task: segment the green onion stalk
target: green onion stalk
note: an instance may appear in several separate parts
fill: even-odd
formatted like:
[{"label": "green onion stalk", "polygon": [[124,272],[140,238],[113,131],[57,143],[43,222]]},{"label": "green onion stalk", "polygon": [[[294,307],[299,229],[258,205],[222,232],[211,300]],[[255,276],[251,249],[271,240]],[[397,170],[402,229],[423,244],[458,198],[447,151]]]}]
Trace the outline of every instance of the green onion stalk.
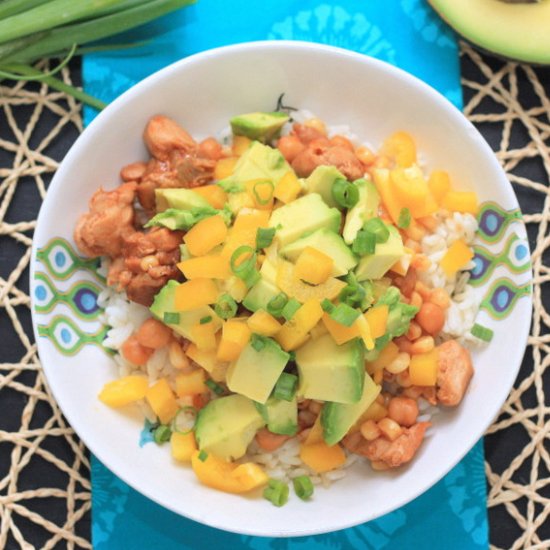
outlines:
[{"label": "green onion stalk", "polygon": [[[110,49],[128,48],[138,44],[98,45],[96,42],[142,25],[194,2],[194,0],[3,0],[0,4],[0,79],[35,81],[43,82],[52,88],[63,92],[99,110],[106,105],[101,101],[56,77],[75,55]],[[53,69],[44,72],[34,65],[41,59],[56,59],[60,60]]]}]

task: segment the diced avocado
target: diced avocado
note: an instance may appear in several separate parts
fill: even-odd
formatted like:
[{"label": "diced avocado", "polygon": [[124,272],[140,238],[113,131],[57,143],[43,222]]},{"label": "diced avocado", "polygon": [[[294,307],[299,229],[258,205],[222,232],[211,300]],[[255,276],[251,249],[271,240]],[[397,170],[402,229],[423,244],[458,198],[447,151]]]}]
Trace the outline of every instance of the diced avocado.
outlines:
[{"label": "diced avocado", "polygon": [[182,261],[187,260],[191,258],[191,255],[186,244],[184,243],[179,245],[180,255],[180,261]]},{"label": "diced avocado", "polygon": [[206,207],[210,208],[210,205],[206,199],[189,189],[183,188],[161,188],[155,190],[156,206],[157,212],[161,212],[169,208],[172,208],[180,210],[190,210],[191,208]]},{"label": "diced avocado", "polygon": [[263,263],[260,269],[260,273],[261,277],[274,285],[276,284],[277,268],[270,260],[266,258]]},{"label": "diced avocado", "polygon": [[195,435],[199,449],[228,461],[235,460],[243,456],[259,428],[263,427],[265,423],[262,417],[251,400],[241,395],[232,395],[211,400],[198,414],[195,429]]},{"label": "diced avocado", "polygon": [[361,398],[357,403],[351,404],[347,404],[331,402],[327,402],[323,407],[321,415],[321,425],[323,429],[323,438],[328,445],[333,445],[339,442],[373,402],[381,391],[381,387],[373,382],[370,376],[366,373],[365,377],[363,391]]},{"label": "diced avocado", "polygon": [[356,257],[345,243],[341,236],[333,231],[326,228],[321,228],[306,236],[302,237],[291,243],[285,246],[280,250],[280,254],[290,261],[295,262],[303,250],[307,247],[312,247],[322,252],[333,259],[334,262],[332,276],[337,277],[345,275],[357,265],[358,261]]},{"label": "diced avocado", "polygon": [[272,433],[291,436],[295,435],[298,429],[298,417],[297,400],[295,396],[292,401],[282,400],[270,397],[264,405],[257,403],[256,406],[267,424],[267,429]]},{"label": "diced avocado", "polygon": [[[188,340],[193,341],[191,333],[191,328],[199,323],[202,318],[211,316],[214,324],[217,328],[221,327],[221,320],[210,306],[204,306],[190,311],[185,311],[178,312],[180,322],[166,325]],[[170,280],[156,295],[153,303],[150,307],[151,313],[160,320],[164,322],[164,313],[169,313],[176,312],[175,305],[175,292],[180,283],[174,280]]]},{"label": "diced avocado", "polygon": [[242,191],[240,192],[235,192],[227,194],[227,205],[231,212],[236,215],[244,208],[254,208],[254,202],[250,194],[246,191]]},{"label": "diced avocado", "polygon": [[354,182],[359,191],[359,201],[347,213],[344,228],[342,233],[344,240],[347,244],[351,244],[355,239],[359,231],[367,220],[378,216],[378,210],[380,199],[378,192],[374,184],[366,180],[362,179]]},{"label": "diced avocado", "polygon": [[332,187],[335,181],[339,179],[346,181],[345,177],[336,167],[332,166],[323,165],[315,168],[313,172],[306,178],[305,185],[308,193],[315,193],[320,194],[326,204],[332,207],[336,207],[337,205],[332,195]]},{"label": "diced avocado", "polygon": [[310,233],[321,228],[325,228],[331,231],[338,232],[341,224],[341,215],[338,209],[327,206],[319,194],[313,193],[299,198],[273,211],[269,223],[269,227],[277,227],[275,238],[279,243],[281,247],[286,245],[296,240],[305,234]]},{"label": "diced avocado", "polygon": [[289,120],[289,116],[285,113],[281,112],[254,112],[233,117],[230,122],[233,134],[245,136],[253,140],[258,140],[264,142],[268,142],[275,138],[279,133],[284,124]]},{"label": "diced avocado", "polygon": [[368,279],[378,279],[384,276],[387,271],[404,255],[404,249],[401,237],[397,229],[393,226],[387,224],[390,234],[387,242],[376,244],[375,253],[370,255],[364,256],[360,261],[355,271],[358,282]]},{"label": "diced avocado", "polygon": [[278,149],[276,149],[255,141],[250,146],[241,156],[236,164],[231,177],[233,181],[242,183],[256,179],[269,179],[275,186],[286,173],[292,170]]},{"label": "diced avocado", "polygon": [[400,302],[394,306],[390,308],[386,325],[386,333],[391,335],[391,338],[401,336],[407,332],[410,326],[410,322],[414,317],[418,311],[418,307]]},{"label": "diced avocado", "polygon": [[306,398],[341,403],[356,403],[361,399],[365,374],[364,361],[364,347],[358,338],[341,345],[337,345],[329,333],[309,342],[296,350],[296,362],[298,367],[300,383],[298,390],[298,394]]},{"label": "diced avocado", "polygon": [[250,341],[235,362],[231,364],[227,372],[227,385],[232,392],[238,393],[262,404],[266,402],[289,359],[290,355],[282,350],[280,346],[273,340],[268,338],[262,338],[263,347],[256,349]]},{"label": "diced avocado", "polygon": [[280,292],[280,291],[276,285],[276,268],[267,258],[262,265],[260,272],[261,278],[248,292],[242,303],[249,310],[254,312],[260,309],[266,309],[267,303]]}]

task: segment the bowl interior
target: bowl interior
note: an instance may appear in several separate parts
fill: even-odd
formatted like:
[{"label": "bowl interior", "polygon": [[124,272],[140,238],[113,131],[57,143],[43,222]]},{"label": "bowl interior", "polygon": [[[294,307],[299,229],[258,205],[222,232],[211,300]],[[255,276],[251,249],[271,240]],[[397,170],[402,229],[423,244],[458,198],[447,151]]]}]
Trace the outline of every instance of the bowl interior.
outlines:
[{"label": "bowl interior", "polygon": [[[331,125],[347,124],[360,139],[376,146],[390,133],[403,128],[414,136],[428,168],[446,168],[457,187],[476,189],[481,202],[494,201],[506,219],[500,241],[486,246],[493,250],[512,232],[525,242],[524,226],[511,213],[519,208],[510,186],[487,144],[465,118],[439,94],[411,76],[371,58],[328,47],[304,43],[266,42],[212,50],[182,61],[150,77],[115,101],[89,126],[66,157],[53,182],[41,212],[36,233],[31,277],[34,321],[40,355],[50,386],[66,417],[94,454],[125,482],[167,508],[198,521],[230,531],[267,536],[303,535],[331,531],[364,522],[396,509],[429,488],[454,466],[480,437],[498,411],[514,381],[524,350],[530,319],[529,268],[519,275],[506,269],[506,265],[496,265],[487,283],[478,289],[481,300],[498,280],[510,280],[515,294],[513,306],[499,321],[483,310],[483,322],[495,329],[495,338],[488,348],[473,352],[476,374],[464,401],[458,409],[437,415],[433,430],[410,465],[396,473],[379,473],[359,464],[329,490],[319,490],[314,500],[306,505],[294,498],[280,510],[262,499],[231,496],[198,485],[190,469],[172,463],[166,447],[138,446],[142,420],[137,413],[110,410],[96,399],[103,384],[117,375],[113,362],[98,345],[79,345],[70,353],[60,350],[51,337],[61,330],[56,320],[69,317],[78,340],[101,341],[102,328],[95,318],[76,317],[60,299],[52,309],[40,307],[37,292],[41,273],[48,273],[46,257],[55,258],[50,245],[55,237],[72,242],[72,232],[78,216],[87,210],[87,201],[98,187],[114,188],[118,183],[118,172],[124,164],[148,158],[141,137],[146,121],[157,112],[172,117],[197,138],[216,135],[236,113],[274,109],[279,95],[285,93],[285,104],[310,110]],[[100,285],[84,264],[74,259],[71,273],[56,278],[54,295],[61,296],[85,279]]]}]

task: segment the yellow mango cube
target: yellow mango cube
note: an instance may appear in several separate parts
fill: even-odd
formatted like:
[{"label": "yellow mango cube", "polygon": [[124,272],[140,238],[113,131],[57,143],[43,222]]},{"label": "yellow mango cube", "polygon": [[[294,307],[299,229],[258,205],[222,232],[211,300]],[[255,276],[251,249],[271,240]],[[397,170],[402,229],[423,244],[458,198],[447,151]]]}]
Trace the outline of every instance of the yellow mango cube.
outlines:
[{"label": "yellow mango cube", "polygon": [[[367,420],[372,420],[376,422],[386,417],[388,412],[386,408],[375,400],[367,409],[363,414],[360,419],[358,423],[359,424]],[[379,371],[380,373],[383,371]]]},{"label": "yellow mango cube", "polygon": [[185,434],[181,433],[173,432],[170,439],[172,457],[179,462],[190,462],[193,455],[197,450],[197,446],[194,434],[195,433],[191,432]]},{"label": "yellow mango cube", "polygon": [[458,271],[466,267],[475,254],[463,239],[459,239],[451,245],[443,257],[440,264],[447,276],[451,277]]},{"label": "yellow mango cube", "polygon": [[188,259],[178,263],[177,265],[180,270],[188,280],[200,278],[227,279],[232,276],[229,260],[227,257],[220,255],[207,255]]},{"label": "yellow mango cube", "polygon": [[391,159],[400,167],[408,167],[416,162],[416,146],[412,137],[407,133],[403,131],[397,131],[384,141],[381,153]]},{"label": "yellow mango cube", "polygon": [[233,155],[240,157],[249,147],[252,142],[251,139],[245,136],[233,136],[232,151]]},{"label": "yellow mango cube", "polygon": [[438,359],[438,349],[434,348],[432,351],[422,354],[412,355],[409,367],[409,373],[411,384],[419,386],[435,386],[437,381]]},{"label": "yellow mango cube", "polygon": [[216,333],[219,326],[211,321],[203,323],[199,323],[191,327],[190,332],[190,340],[195,343],[200,350],[208,351],[216,349],[217,345],[216,338]]},{"label": "yellow mango cube", "polygon": [[148,380],[146,376],[140,375],[130,375],[112,381],[105,384],[98,396],[102,402],[111,407],[121,407],[129,404],[144,398],[148,387]]},{"label": "yellow mango cube", "polygon": [[343,465],[346,460],[346,456],[343,450],[338,444],[330,446],[323,441],[317,443],[301,445],[300,450],[300,458],[305,464],[317,473],[324,473],[335,469]]},{"label": "yellow mango cube", "polygon": [[379,355],[377,359],[366,363],[366,369],[369,374],[372,375],[378,371],[380,371],[393,362],[397,357],[399,353],[399,349],[397,345],[393,342],[389,342],[382,350]]},{"label": "yellow mango cube", "polygon": [[248,318],[247,323],[252,332],[265,336],[272,336],[280,330],[282,326],[271,314],[262,309],[258,309],[253,315]]},{"label": "yellow mango cube", "polygon": [[217,367],[219,363],[216,357],[216,350],[211,350],[207,351],[199,349],[193,342],[188,347],[186,351],[187,356],[198,365],[211,374]]},{"label": "yellow mango cube", "polygon": [[290,351],[299,347],[308,338],[308,334],[322,318],[324,313],[319,300],[315,299],[309,299],[299,308],[291,319],[287,321],[275,336],[275,338],[285,351]]},{"label": "yellow mango cube", "polygon": [[178,374],[175,378],[175,390],[178,397],[192,396],[198,394],[207,392],[208,388],[205,384],[205,373],[203,369],[198,369],[191,372]]},{"label": "yellow mango cube", "polygon": [[206,199],[210,205],[214,208],[219,209],[223,209],[223,208],[227,202],[227,194],[220,186],[216,185],[207,185],[203,186],[192,188],[192,191]]},{"label": "yellow mango cube", "polygon": [[250,246],[255,249],[256,243],[256,237],[258,228],[267,228],[271,211],[264,211],[257,209],[248,208],[240,211],[236,217],[233,226],[229,232],[222,253],[223,256],[230,258],[234,251],[241,246]]},{"label": "yellow mango cube", "polygon": [[331,318],[329,314],[325,313],[323,314],[322,321],[334,340],[339,346],[355,338],[360,337],[359,327],[355,323],[348,327],[339,323]]},{"label": "yellow mango cube", "polygon": [[428,183],[429,188],[431,193],[438,205],[441,205],[444,197],[451,189],[451,184],[449,174],[446,172],[441,170],[437,170],[432,172],[429,178]]},{"label": "yellow mango cube", "polygon": [[358,327],[359,334],[367,350],[371,350],[374,349],[375,344],[372,336],[370,327],[365,317],[359,314],[359,317],[355,320],[354,325]]},{"label": "yellow mango cube", "polygon": [[245,186],[249,195],[253,201],[255,209],[272,211],[274,202],[274,185],[272,181],[268,179],[255,179],[246,182]]},{"label": "yellow mango cube", "polygon": [[390,216],[394,224],[398,222],[400,213],[404,205],[400,201],[399,196],[395,193],[390,176],[390,171],[386,168],[377,168],[372,171],[374,182],[382,201],[384,207]]},{"label": "yellow mango cube", "polygon": [[237,157],[229,157],[227,158],[223,158],[217,161],[214,172],[214,178],[217,180],[222,180],[230,177],[233,173],[234,168],[237,163],[238,159]]},{"label": "yellow mango cube", "polygon": [[364,316],[368,323],[371,331],[371,337],[375,339],[384,335],[386,331],[386,328],[389,311],[388,305],[384,304],[370,308],[364,315]]},{"label": "yellow mango cube", "polygon": [[201,256],[206,254],[218,245],[224,242],[227,235],[228,229],[223,219],[220,215],[216,215],[203,219],[194,226],[184,235],[183,239],[188,248],[190,253],[194,256]]},{"label": "yellow mango cube", "polygon": [[217,359],[221,361],[233,361],[237,359],[250,339],[251,331],[246,322],[234,319],[229,320],[224,322],[222,329],[222,335],[217,353]]},{"label": "yellow mango cube", "polygon": [[147,402],[162,424],[168,424],[174,417],[178,411],[179,407],[175,396],[166,379],[161,378],[152,386],[147,389],[145,396]]},{"label": "yellow mango cube", "polygon": [[449,191],[444,197],[442,201],[442,207],[448,210],[464,213],[469,213],[473,215],[477,214],[479,208],[477,196],[476,192],[456,191]]},{"label": "yellow mango cube", "polygon": [[300,183],[296,175],[293,171],[289,171],[280,179],[276,186],[273,194],[275,198],[286,204],[296,199],[302,190]]},{"label": "yellow mango cube", "polygon": [[322,252],[312,247],[306,247],[300,254],[296,262],[295,269],[295,276],[300,279],[308,283],[315,285],[324,283],[330,276],[332,272],[334,264],[333,259]]},{"label": "yellow mango cube", "polygon": [[198,278],[182,283],[176,288],[175,295],[175,309],[178,311],[190,311],[206,305],[216,303],[219,293],[217,285],[212,279],[202,278]]}]

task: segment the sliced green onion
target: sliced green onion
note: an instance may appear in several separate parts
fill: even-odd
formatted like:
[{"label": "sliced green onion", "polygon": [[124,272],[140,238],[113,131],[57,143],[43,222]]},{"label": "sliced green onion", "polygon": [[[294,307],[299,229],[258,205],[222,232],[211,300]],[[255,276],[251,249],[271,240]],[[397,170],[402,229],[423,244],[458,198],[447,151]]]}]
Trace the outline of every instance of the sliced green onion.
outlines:
[{"label": "sliced green onion", "polygon": [[301,306],[300,302],[293,298],[291,298],[282,309],[282,315],[287,321],[291,320],[296,312]]},{"label": "sliced green onion", "polygon": [[279,507],[283,506],[288,500],[289,493],[289,489],[288,485],[283,482],[273,479],[269,479],[268,486],[264,489],[263,494],[264,498],[266,499],[276,506]]},{"label": "sliced green onion", "polygon": [[212,316],[205,316],[200,319],[199,324],[201,324],[201,325],[210,323],[212,320]]},{"label": "sliced green onion", "polygon": [[250,272],[245,275],[247,276],[242,277],[242,279],[248,289],[249,289],[253,286],[261,279],[261,275],[257,269],[255,269]]},{"label": "sliced green onion", "polygon": [[273,392],[273,396],[278,399],[288,401],[292,401],[296,392],[298,384],[298,377],[294,374],[283,372],[278,379]]},{"label": "sliced green onion", "polygon": [[266,344],[266,339],[263,337],[259,335],[254,333],[251,337],[250,342],[251,345],[255,351],[259,352],[263,350],[265,348]]},{"label": "sliced green onion", "polygon": [[332,197],[337,204],[343,208],[352,208],[359,201],[359,191],[356,185],[353,184],[344,179],[340,178],[332,184]]},{"label": "sliced green onion", "polygon": [[357,310],[344,303],[339,303],[330,314],[331,319],[343,325],[348,327],[352,326],[355,321],[361,313]]},{"label": "sliced green onion", "polygon": [[[230,267],[234,274],[241,278],[254,269],[256,264],[256,251],[251,247],[247,245],[244,245],[237,248],[233,253],[230,260]],[[249,256],[239,262],[238,260],[247,255]]]},{"label": "sliced green onion", "polygon": [[225,391],[223,387],[214,381],[210,379],[209,379],[205,381],[205,385],[212,391],[217,395],[222,395]]},{"label": "sliced green onion", "polygon": [[389,230],[385,223],[379,218],[372,218],[366,222],[363,228],[367,233],[374,234],[376,239],[376,243],[382,244],[388,241],[390,234]]},{"label": "sliced green onion", "polygon": [[376,238],[375,234],[368,232],[362,228],[358,233],[355,239],[352,244],[352,251],[356,254],[362,256],[375,253],[376,242]]},{"label": "sliced green onion", "polygon": [[309,476],[305,475],[301,475],[293,479],[293,484],[294,490],[297,496],[302,500],[307,500],[312,496],[314,491],[314,487],[312,482]]},{"label": "sliced green onion", "polygon": [[[183,406],[178,412],[172,421],[171,426],[172,431],[179,434],[185,435],[193,431],[196,423],[197,408],[190,406]],[[179,424],[183,420],[186,425],[184,429],[180,428]],[[188,418],[187,413],[191,412],[193,416],[191,419]]]},{"label": "sliced green onion", "polygon": [[[266,205],[272,200],[274,191],[274,184],[269,180],[261,180],[263,181],[256,182],[253,187],[252,191],[254,195],[256,202],[261,205]],[[260,192],[256,189],[261,186],[265,186],[269,187],[269,196],[267,199],[263,199],[260,194]]]},{"label": "sliced green onion", "polygon": [[329,313],[333,310],[335,306],[334,305],[331,301],[326,298],[322,300],[320,306],[321,304],[322,309],[327,313]]},{"label": "sliced green onion", "polygon": [[366,290],[361,284],[357,283],[351,283],[344,287],[341,292],[339,296],[340,302],[344,303],[352,307],[361,307],[366,297]]},{"label": "sliced green onion", "polygon": [[292,362],[296,360],[296,355],[295,351],[291,351],[287,352],[289,356],[289,362]]},{"label": "sliced green onion", "polygon": [[282,315],[282,312],[288,301],[288,298],[285,293],[281,292],[271,299],[267,304],[267,311],[272,315],[278,317]]},{"label": "sliced green onion", "polygon": [[172,432],[169,426],[161,424],[154,429],[153,434],[153,438],[156,443],[160,445],[170,440],[171,434]]},{"label": "sliced green onion", "polygon": [[180,313],[176,312],[164,312],[163,317],[163,319],[164,323],[169,324],[179,324],[180,320]]},{"label": "sliced green onion", "polygon": [[397,226],[402,229],[406,229],[410,226],[411,220],[411,213],[409,209],[405,207],[401,209],[401,210],[398,217]]},{"label": "sliced green onion", "polygon": [[273,240],[277,228],[258,228],[256,236],[256,249],[266,248],[270,246]]},{"label": "sliced green onion", "polygon": [[238,308],[236,301],[227,293],[220,296],[217,302],[214,307],[215,313],[222,319],[226,320],[235,316]]},{"label": "sliced green onion", "polygon": [[208,457],[208,453],[207,453],[203,450],[201,450],[198,455],[198,459],[202,461],[202,462],[206,461]]},{"label": "sliced green onion", "polygon": [[471,334],[475,337],[485,342],[489,342],[493,339],[494,334],[493,330],[477,323],[471,328]]}]

